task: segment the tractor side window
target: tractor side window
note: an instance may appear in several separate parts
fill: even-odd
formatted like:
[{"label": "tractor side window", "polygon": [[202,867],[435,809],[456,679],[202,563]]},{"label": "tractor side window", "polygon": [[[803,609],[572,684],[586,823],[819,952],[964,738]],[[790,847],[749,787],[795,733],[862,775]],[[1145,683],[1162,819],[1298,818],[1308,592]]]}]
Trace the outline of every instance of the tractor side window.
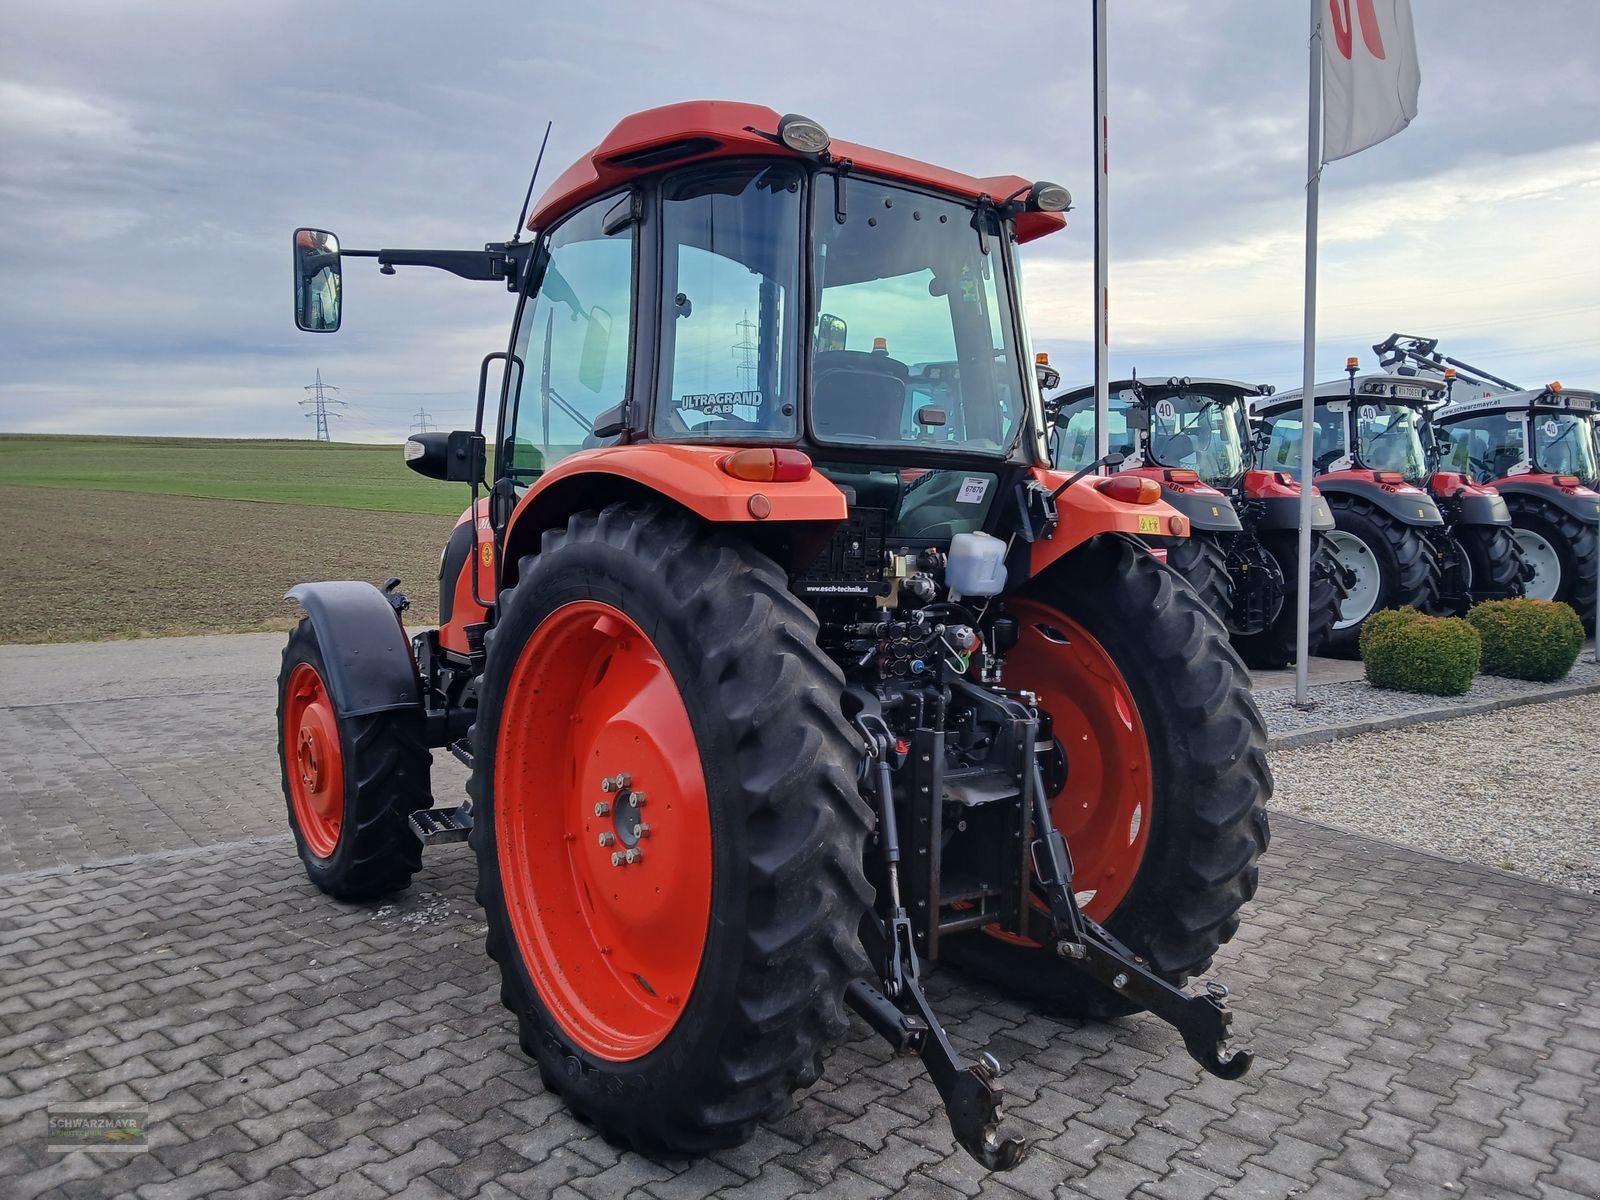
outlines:
[{"label": "tractor side window", "polygon": [[[1088,466],[1096,458],[1094,397],[1092,393],[1062,406],[1056,424],[1056,435],[1053,443],[1052,462],[1056,469],[1075,472]],[[1128,423],[1128,414],[1133,405],[1115,393],[1109,398],[1108,419],[1108,451],[1131,456],[1137,448],[1137,435]]]},{"label": "tractor side window", "polygon": [[[1302,426],[1299,410],[1295,409],[1271,419],[1267,424],[1270,438],[1263,465],[1264,469],[1287,472],[1299,479]],[[1317,474],[1328,470],[1333,462],[1347,453],[1342,412],[1334,412],[1318,404],[1312,431],[1313,460]]]},{"label": "tractor side window", "polygon": [[802,339],[798,330],[799,250],[801,242],[801,171],[786,164],[759,163],[689,176],[668,184],[664,192],[661,357],[663,368],[654,421],[655,435],[662,438],[708,438],[793,437],[798,429],[794,348]]},{"label": "tractor side window", "polygon": [[1466,474],[1476,483],[1489,483],[1510,474],[1510,469],[1526,457],[1521,413],[1510,414],[1515,420],[1508,421],[1504,413],[1496,412],[1455,422],[1443,428],[1450,442],[1445,469]]},{"label": "tractor side window", "polygon": [[513,370],[511,407],[502,433],[502,471],[528,480],[576,451],[607,443],[592,432],[597,417],[627,400],[633,271],[632,224],[609,235],[603,231],[604,216],[618,203],[612,196],[587,207],[560,225],[549,238],[549,258],[536,294],[524,303],[514,351],[523,368]]}]

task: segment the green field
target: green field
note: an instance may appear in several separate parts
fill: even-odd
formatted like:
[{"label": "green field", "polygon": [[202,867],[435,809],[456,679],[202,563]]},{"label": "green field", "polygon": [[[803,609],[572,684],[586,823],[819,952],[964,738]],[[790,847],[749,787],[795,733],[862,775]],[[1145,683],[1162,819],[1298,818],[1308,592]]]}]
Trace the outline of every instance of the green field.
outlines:
[{"label": "green field", "polygon": [[469,504],[466,486],[424,479],[405,468],[399,447],[266,441],[0,435],[0,537],[13,569],[0,572],[0,644],[286,628],[299,612],[281,596],[294,583],[320,579],[402,577],[415,606],[408,618],[425,625],[437,614],[439,557],[455,519]]},{"label": "green field", "polygon": [[405,467],[399,447],[301,441],[0,435],[0,484],[301,505],[367,511],[459,515],[468,505],[468,488],[423,478]]}]

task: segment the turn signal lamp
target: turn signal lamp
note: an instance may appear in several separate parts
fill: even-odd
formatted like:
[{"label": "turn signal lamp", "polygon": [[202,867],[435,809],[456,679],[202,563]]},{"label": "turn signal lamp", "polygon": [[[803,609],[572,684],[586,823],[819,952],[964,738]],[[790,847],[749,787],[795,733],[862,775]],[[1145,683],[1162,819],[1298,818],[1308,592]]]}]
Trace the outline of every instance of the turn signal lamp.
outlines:
[{"label": "turn signal lamp", "polygon": [[1400,484],[1405,482],[1403,474],[1395,471],[1374,471],[1374,477],[1375,481],[1381,484]]},{"label": "turn signal lamp", "polygon": [[750,482],[792,482],[803,481],[811,476],[813,465],[811,459],[801,451],[787,448],[749,448],[736,451],[721,459],[719,464],[722,470],[731,477]]},{"label": "turn signal lamp", "polygon": [[1198,473],[1192,469],[1170,469],[1165,472],[1165,477],[1169,482],[1186,483],[1195,483],[1199,481]]},{"label": "turn signal lamp", "polygon": [[1565,488],[1570,488],[1579,486],[1580,480],[1577,476],[1571,475],[1560,475],[1555,477],[1554,481],[1557,486]]},{"label": "turn signal lamp", "polygon": [[1147,477],[1123,474],[1115,476],[1100,482],[1096,486],[1099,491],[1110,498],[1124,503],[1146,505],[1154,503],[1160,499],[1162,489],[1159,483]]},{"label": "turn signal lamp", "polygon": [[1298,487],[1298,481],[1292,473],[1283,471],[1274,472],[1274,477],[1277,483],[1284,486]]}]

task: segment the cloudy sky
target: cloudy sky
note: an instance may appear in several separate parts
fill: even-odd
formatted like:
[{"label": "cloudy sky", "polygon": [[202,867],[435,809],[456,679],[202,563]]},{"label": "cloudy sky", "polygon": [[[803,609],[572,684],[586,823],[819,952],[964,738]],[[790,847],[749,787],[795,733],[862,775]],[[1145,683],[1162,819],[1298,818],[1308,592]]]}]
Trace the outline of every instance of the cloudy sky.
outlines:
[{"label": "cloudy sky", "polygon": [[[0,431],[307,436],[298,401],[317,368],[348,403],[337,434],[352,440],[398,440],[420,407],[445,426],[467,422],[479,357],[505,345],[511,298],[495,287],[419,270],[389,278],[356,261],[347,272],[345,330],[330,338],[295,333],[289,310],[289,233],[297,223],[333,228],[348,245],[472,246],[509,236],[544,121],[554,119],[547,181],[630,111],[691,97],[744,98],[818,117],[835,135],[973,171],[1060,179],[1085,202],[1067,229],[1025,252],[1031,332],[1073,382],[1091,372],[1089,4],[1082,2],[779,4],[714,0],[547,3],[218,3],[214,0],[9,0],[0,61]],[[1423,73],[1420,117],[1398,137],[1324,173],[1319,373],[1325,377],[1392,330],[1441,335],[1447,350],[1521,382],[1600,386],[1600,82],[1591,60],[1600,35],[1597,0],[1413,0]],[[1298,381],[1306,99],[1305,5],[1288,0],[1112,0],[1112,370],[1220,375],[1287,384]]]}]

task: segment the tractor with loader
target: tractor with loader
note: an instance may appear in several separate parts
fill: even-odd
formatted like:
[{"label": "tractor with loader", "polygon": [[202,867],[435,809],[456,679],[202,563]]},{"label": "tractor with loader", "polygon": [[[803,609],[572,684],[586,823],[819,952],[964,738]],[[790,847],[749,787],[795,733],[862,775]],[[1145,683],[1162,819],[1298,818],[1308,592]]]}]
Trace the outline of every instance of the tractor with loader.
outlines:
[{"label": "tractor with loader", "polygon": [[[1271,395],[1271,389],[1230,380],[1177,377],[1161,381],[1131,379],[1110,384],[1109,449],[1123,456],[1116,473],[1151,480],[1163,499],[1190,518],[1189,537],[1148,539],[1225,622],[1237,650],[1251,668],[1281,668],[1295,661],[1300,507],[1300,485],[1289,472],[1256,469],[1248,406],[1251,398]],[[1335,523],[1327,501],[1318,494],[1313,497],[1309,653],[1319,653],[1333,630],[1346,589],[1330,535]],[[1046,403],[1055,416],[1051,450],[1056,468],[1075,472],[1094,458],[1094,388],[1077,388]]]},{"label": "tractor with loader", "polygon": [[1558,382],[1528,390],[1471,364],[1438,353],[1438,339],[1395,334],[1374,347],[1387,370],[1414,373],[1437,386],[1441,403],[1432,416],[1441,436],[1446,469],[1471,486],[1496,492],[1504,498],[1519,558],[1525,563],[1526,595],[1571,604],[1592,634],[1596,618],[1596,582],[1600,565],[1600,471],[1597,467],[1597,424],[1600,420],[1600,393],[1565,388]]},{"label": "tractor with loader", "polygon": [[[502,998],[545,1085],[609,1136],[657,1156],[690,1156],[740,1142],[820,1077],[822,1057],[855,1014],[900,1053],[920,1057],[943,1100],[955,1141],[989,1169],[1015,1166],[1026,1144],[1001,1130],[1001,1065],[954,1046],[921,984],[929,963],[952,963],[1055,1010],[1099,1017],[1145,1011],[1171,1024],[1207,1071],[1233,1079],[1248,1069],[1220,983],[1190,992],[1256,890],[1271,785],[1261,720],[1220,620],[1136,539],[1186,534],[1189,518],[1130,480],[1054,469],[1019,299],[1019,246],[1065,225],[1066,189],[1017,177],[976,177],[833,138],[815,121],[753,105],[695,101],[628,116],[552,184],[511,240],[475,250],[344,250],[321,229],[296,237],[296,318],[302,330],[336,330],[346,261],[437,268],[507,288],[516,307],[507,346],[483,359],[475,429],[413,435],[404,453],[412,470],[470,486],[472,499],[441,557],[441,625],[407,635],[399,583],[311,582],[290,591],[306,612],[282,657],[278,735],[289,821],[308,877],[330,896],[360,901],[406,887],[432,842],[469,841]],[[441,748],[470,767],[466,800],[436,808],[429,764]]]},{"label": "tractor with loader", "polygon": [[[1523,595],[1525,569],[1504,498],[1462,474],[1437,468],[1440,449],[1432,417],[1443,396],[1443,384],[1410,370],[1360,373],[1358,358],[1349,358],[1345,379],[1316,385],[1313,434],[1314,480],[1334,510],[1333,544],[1349,586],[1327,647],[1330,654],[1357,657],[1360,629],[1368,616],[1382,609],[1410,606],[1428,613],[1461,615],[1480,600],[1512,598]],[[1255,414],[1262,424],[1267,466],[1300,475],[1301,393],[1298,389],[1256,401]]]}]

